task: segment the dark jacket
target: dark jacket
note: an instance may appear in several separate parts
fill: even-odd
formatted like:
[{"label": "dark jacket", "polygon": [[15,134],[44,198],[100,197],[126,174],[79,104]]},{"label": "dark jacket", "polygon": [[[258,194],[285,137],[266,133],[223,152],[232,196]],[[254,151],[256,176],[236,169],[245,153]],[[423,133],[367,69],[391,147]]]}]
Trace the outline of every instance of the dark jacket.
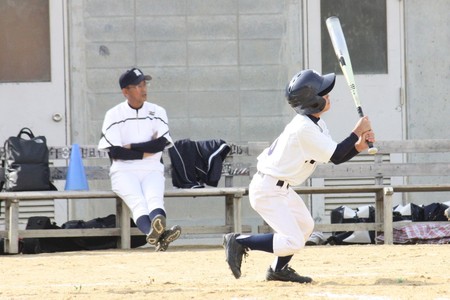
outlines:
[{"label": "dark jacket", "polygon": [[215,140],[195,141],[188,139],[185,139],[174,142],[174,147],[169,148],[169,155],[171,160],[172,170],[171,168],[172,182],[174,187],[185,188],[202,188],[206,185],[217,187],[222,173],[222,163],[231,149],[229,145],[224,141],[219,139]]}]

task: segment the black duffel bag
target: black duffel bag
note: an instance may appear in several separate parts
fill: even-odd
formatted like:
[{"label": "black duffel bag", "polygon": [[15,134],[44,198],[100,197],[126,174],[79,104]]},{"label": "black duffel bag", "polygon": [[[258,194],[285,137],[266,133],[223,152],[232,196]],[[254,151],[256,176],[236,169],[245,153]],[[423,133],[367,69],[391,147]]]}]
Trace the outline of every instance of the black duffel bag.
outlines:
[{"label": "black duffel bag", "polygon": [[[118,236],[95,236],[93,237],[64,237],[42,238],[26,238],[21,241],[19,245],[22,250],[22,253],[27,254],[47,253],[73,251],[111,249],[117,247]],[[78,229],[101,228],[114,228],[116,225],[116,216],[112,214],[105,217],[96,218],[89,221],[77,220],[71,220],[61,225],[61,227],[50,221],[50,218],[42,216],[30,217],[26,226],[26,230],[41,229]],[[131,238],[131,248],[136,248],[146,244],[146,235],[133,235]],[[130,223],[131,227],[137,227],[131,218]]]},{"label": "black duffel bag", "polygon": [[[97,237],[77,237],[73,238],[73,242],[78,246],[80,250],[95,250],[116,248],[117,246],[118,236],[99,236]],[[99,217],[88,221],[80,220],[71,220],[61,225],[61,229],[78,229],[101,228],[116,228],[116,217],[113,213],[105,217]],[[131,248],[135,248],[147,244],[145,235],[140,235],[136,236],[131,236]],[[130,227],[136,227],[136,225],[132,219],[130,219]]]}]

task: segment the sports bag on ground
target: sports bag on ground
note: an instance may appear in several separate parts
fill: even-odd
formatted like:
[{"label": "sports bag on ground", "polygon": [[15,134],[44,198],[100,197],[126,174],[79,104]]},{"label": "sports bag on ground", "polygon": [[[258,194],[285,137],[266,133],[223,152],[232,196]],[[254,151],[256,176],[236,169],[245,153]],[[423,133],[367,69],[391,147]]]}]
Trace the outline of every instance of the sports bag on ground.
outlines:
[{"label": "sports bag on ground", "polygon": [[424,208],[424,221],[447,221],[447,218],[444,213],[445,211],[449,206],[443,203],[430,203],[432,204],[425,205]]},{"label": "sports bag on ground", "polygon": [[[27,191],[54,190],[56,189],[50,181],[49,153],[45,136],[35,136],[30,128],[25,127],[20,130],[19,135],[10,137],[4,142],[4,157],[3,161],[4,177],[4,190],[9,191]],[[26,136],[29,138],[22,138]]]},{"label": "sports bag on ground", "polygon": [[[74,251],[79,250],[78,246],[73,242],[73,238],[67,237],[61,237],[57,238],[55,237],[53,238],[24,238],[22,241],[23,244],[22,251],[23,254],[29,254],[48,253],[68,251]],[[43,216],[33,216],[28,219],[26,230],[47,229],[62,229],[58,226],[56,224],[51,222],[50,218]]]},{"label": "sports bag on ground", "polygon": [[[117,248],[118,236],[99,236],[97,237],[64,237],[42,238],[27,238],[23,239],[22,254],[28,254],[47,253],[73,251],[109,249]],[[71,220],[66,222],[59,227],[56,223],[52,223],[49,217],[42,216],[35,216],[29,218],[26,226],[26,230],[42,229],[77,229],[100,228],[114,228],[116,225],[116,216],[112,214],[105,217],[96,218],[89,221],[79,220]],[[136,248],[146,244],[146,235],[133,235],[131,238],[131,248]],[[130,219],[130,227],[137,227],[132,219]]]},{"label": "sports bag on ground", "polygon": [[[354,210],[346,206],[341,206],[331,211],[331,223],[375,223],[375,208],[371,205],[367,205],[358,208]],[[375,231],[342,231],[340,232],[333,232],[331,236],[327,240],[324,244],[337,245],[362,244],[375,244]]]},{"label": "sports bag on ground", "polygon": [[[98,237],[77,237],[73,238],[73,242],[78,246],[79,250],[95,250],[116,248],[117,246],[118,236],[100,236]],[[105,217],[99,217],[88,221],[80,220],[71,220],[61,225],[61,229],[77,229],[100,228],[112,228],[116,227],[116,217],[113,213]],[[137,236],[131,236],[131,248],[135,248],[147,244],[145,235],[141,235]],[[130,218],[130,227],[136,227],[134,221]]]}]

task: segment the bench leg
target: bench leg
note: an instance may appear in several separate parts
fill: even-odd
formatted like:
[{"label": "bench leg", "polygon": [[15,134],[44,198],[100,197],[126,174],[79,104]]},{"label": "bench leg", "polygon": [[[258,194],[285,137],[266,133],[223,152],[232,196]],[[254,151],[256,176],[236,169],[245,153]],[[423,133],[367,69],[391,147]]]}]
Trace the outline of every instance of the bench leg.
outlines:
[{"label": "bench leg", "polygon": [[234,228],[234,232],[238,232],[241,233],[242,231],[242,219],[241,221],[242,211],[241,204],[242,196],[236,195],[233,198],[233,208]]},{"label": "bench leg", "polygon": [[394,244],[393,243],[393,219],[392,215],[393,199],[392,197],[393,193],[393,188],[391,187],[385,187],[383,190],[384,195],[383,199],[384,205],[384,239],[385,244],[390,245]]},{"label": "bench leg", "polygon": [[4,247],[5,253],[14,254],[19,253],[19,238],[18,234],[19,226],[18,227],[19,221],[19,200],[5,200],[5,229],[8,233],[8,238],[5,239],[5,243]]},{"label": "bench leg", "polygon": [[118,239],[118,243],[117,247],[121,249],[131,249],[131,238],[130,213],[128,208],[125,203],[121,198],[117,197],[116,200],[116,224],[119,224],[115,227],[120,227],[120,236]]},{"label": "bench leg", "polygon": [[242,195],[227,195],[225,199],[225,225],[227,226],[231,226],[232,231],[240,233],[241,231],[242,233],[241,208],[241,203]]},{"label": "bench leg", "polygon": [[225,198],[225,225],[228,226],[232,226],[232,230],[235,230],[233,229],[234,223],[234,204],[233,197],[229,195],[226,195]]},{"label": "bench leg", "polygon": [[[383,224],[384,215],[383,198],[382,190],[375,192],[375,224],[377,224],[376,227],[379,224]],[[376,237],[379,233],[379,228],[377,227],[375,233],[375,235]]]}]

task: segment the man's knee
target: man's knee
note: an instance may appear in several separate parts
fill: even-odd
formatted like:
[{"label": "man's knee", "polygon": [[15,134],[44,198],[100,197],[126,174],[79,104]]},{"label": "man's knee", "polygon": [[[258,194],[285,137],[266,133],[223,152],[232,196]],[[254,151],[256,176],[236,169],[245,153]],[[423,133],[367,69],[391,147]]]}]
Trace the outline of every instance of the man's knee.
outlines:
[{"label": "man's knee", "polygon": [[304,234],[299,233],[298,235],[292,236],[286,236],[278,234],[274,234],[274,254],[278,256],[285,256],[294,254],[304,247],[305,245],[305,239],[303,235]]}]

